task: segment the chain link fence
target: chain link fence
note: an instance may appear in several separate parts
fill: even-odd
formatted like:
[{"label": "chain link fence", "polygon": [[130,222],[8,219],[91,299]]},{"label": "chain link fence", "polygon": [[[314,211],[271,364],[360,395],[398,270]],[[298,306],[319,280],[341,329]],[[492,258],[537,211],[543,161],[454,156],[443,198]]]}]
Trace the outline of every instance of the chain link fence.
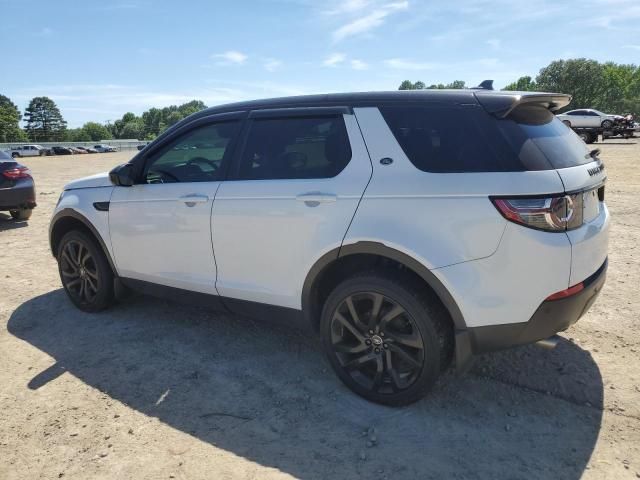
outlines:
[{"label": "chain link fence", "polygon": [[114,147],[120,151],[127,150],[137,150],[137,146],[144,145],[149,141],[142,141],[135,139],[112,139],[110,140],[103,140],[95,142],[22,142],[0,143],[0,151],[8,150],[25,145],[38,145],[47,148],[55,146],[70,147],[80,147],[91,148],[97,144],[108,145]]}]

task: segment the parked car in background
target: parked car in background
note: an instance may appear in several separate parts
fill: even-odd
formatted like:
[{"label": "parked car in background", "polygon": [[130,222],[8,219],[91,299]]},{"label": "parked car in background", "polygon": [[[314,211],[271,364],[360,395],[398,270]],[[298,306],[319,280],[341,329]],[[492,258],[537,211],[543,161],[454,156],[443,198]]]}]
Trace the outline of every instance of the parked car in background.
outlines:
[{"label": "parked car in background", "polygon": [[88,153],[84,150],[80,148],[73,146],[68,146],[70,147],[65,147],[68,148],[74,154],[85,154]]},{"label": "parked car in background", "polygon": [[559,342],[554,333],[567,329],[588,310],[606,280],[609,216],[604,200],[605,165],[552,112],[569,104],[569,95],[464,89],[454,91],[432,90],[320,95],[266,100],[214,107],[191,115],[108,175],[100,174],[71,182],[64,188],[50,225],[50,243],[66,293],[77,308],[92,313],[108,307],[123,287],[243,314],[286,319],[317,331],[331,366],[346,386],[369,400],[391,405],[405,405],[423,396],[452,361],[463,370],[474,354],[540,341],[549,348]]},{"label": "parked car in background", "polygon": [[557,115],[558,120],[559,119],[568,126],[574,128],[612,128],[615,122],[615,116],[604,113],[594,109],[579,109],[573,110]]},{"label": "parked car in background", "polygon": [[35,187],[33,179],[28,168],[18,162],[6,152],[0,151],[0,211],[8,211],[13,218],[17,220],[26,220],[30,218],[32,211],[36,206],[35,197]]},{"label": "parked car in background", "polygon": [[40,145],[24,145],[10,149],[10,155],[14,158],[26,157],[37,156],[43,156],[47,154],[47,149]]},{"label": "parked car in background", "polygon": [[109,145],[102,144],[98,144],[93,147],[98,153],[117,152],[116,148]]},{"label": "parked car in background", "polygon": [[54,146],[50,148],[50,149],[53,155],[70,155],[73,153],[72,150],[66,147],[58,146]]},{"label": "parked car in background", "polygon": [[97,151],[95,149],[87,147],[76,147],[76,148],[81,150],[85,152],[83,153],[97,153]]}]

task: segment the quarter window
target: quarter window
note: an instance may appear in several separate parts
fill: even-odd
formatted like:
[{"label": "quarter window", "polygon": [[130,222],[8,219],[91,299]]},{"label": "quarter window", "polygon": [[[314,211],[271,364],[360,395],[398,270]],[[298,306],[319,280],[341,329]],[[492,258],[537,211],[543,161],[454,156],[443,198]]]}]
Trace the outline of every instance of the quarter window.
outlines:
[{"label": "quarter window", "polygon": [[351,150],[343,118],[339,115],[330,117],[316,117],[255,119],[251,123],[246,143],[239,166],[238,179],[254,180],[273,179],[294,179],[327,178],[333,177],[340,173],[348,163],[351,157]]},{"label": "quarter window", "polygon": [[144,182],[152,184],[161,183],[218,181],[222,179],[222,163],[228,154],[229,147],[237,132],[239,122],[233,121],[206,125],[195,128],[180,136],[148,160],[143,176]]}]

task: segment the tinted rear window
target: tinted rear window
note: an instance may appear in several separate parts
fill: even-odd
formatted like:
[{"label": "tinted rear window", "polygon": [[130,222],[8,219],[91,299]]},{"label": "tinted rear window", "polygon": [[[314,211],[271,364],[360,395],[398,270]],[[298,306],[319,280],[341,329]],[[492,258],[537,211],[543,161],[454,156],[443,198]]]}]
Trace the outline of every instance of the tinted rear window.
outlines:
[{"label": "tinted rear window", "polygon": [[[561,169],[589,163],[593,160],[585,143],[570,129],[545,108],[532,106],[516,109],[506,120],[496,120],[496,123],[513,150],[522,160],[524,165],[542,165],[546,159],[550,168]],[[542,168],[527,168],[529,170],[540,169]]]},{"label": "tinted rear window", "polygon": [[547,109],[535,107],[522,108],[506,119],[499,120],[485,112],[481,107],[399,106],[383,106],[380,110],[395,137],[411,162],[420,170],[437,173],[476,172],[499,172],[554,169],[577,165],[591,161],[585,144]]}]

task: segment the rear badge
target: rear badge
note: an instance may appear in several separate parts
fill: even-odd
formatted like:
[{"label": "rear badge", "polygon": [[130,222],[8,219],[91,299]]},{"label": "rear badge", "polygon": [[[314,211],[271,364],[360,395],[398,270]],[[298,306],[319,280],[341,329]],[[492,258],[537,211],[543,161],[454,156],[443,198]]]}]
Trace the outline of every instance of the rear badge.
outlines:
[{"label": "rear badge", "polygon": [[601,163],[601,164],[595,167],[588,169],[588,172],[590,176],[593,176],[598,174],[605,170],[604,169],[604,164]]}]

